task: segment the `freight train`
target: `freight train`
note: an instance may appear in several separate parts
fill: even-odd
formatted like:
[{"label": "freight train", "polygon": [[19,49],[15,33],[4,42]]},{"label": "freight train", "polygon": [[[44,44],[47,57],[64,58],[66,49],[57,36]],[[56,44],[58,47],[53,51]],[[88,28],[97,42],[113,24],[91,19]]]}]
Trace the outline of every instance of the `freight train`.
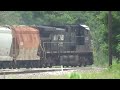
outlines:
[{"label": "freight train", "polygon": [[92,65],[93,63],[93,54],[91,45],[91,41],[90,30],[88,26],[79,24],[77,25],[70,25],[56,26],[34,25],[30,26],[22,25],[16,25],[8,26],[8,25],[0,27],[0,68],[23,68],[23,67],[27,68],[31,68],[36,67],[34,68],[43,67],[49,67],[61,65],[66,66],[81,66]]}]

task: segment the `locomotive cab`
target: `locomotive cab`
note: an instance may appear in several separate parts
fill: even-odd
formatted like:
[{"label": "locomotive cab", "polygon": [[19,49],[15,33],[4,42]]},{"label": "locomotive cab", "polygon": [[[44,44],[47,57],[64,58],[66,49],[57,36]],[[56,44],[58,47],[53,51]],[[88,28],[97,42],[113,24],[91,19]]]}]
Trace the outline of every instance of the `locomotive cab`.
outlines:
[{"label": "locomotive cab", "polygon": [[81,52],[91,52],[91,47],[90,34],[90,30],[88,26],[84,25],[80,25],[75,27],[75,31],[76,37],[75,35],[76,39],[76,51]]}]

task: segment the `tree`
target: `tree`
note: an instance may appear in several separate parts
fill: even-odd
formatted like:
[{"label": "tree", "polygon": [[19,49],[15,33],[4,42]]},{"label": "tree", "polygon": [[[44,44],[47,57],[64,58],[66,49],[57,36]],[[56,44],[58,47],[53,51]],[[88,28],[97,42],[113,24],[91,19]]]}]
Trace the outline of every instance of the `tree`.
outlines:
[{"label": "tree", "polygon": [[112,31],[111,33],[112,29],[112,18],[111,11],[109,11],[108,14],[108,24],[109,36],[108,34],[109,38],[108,36],[109,40],[109,66],[113,65],[112,64],[112,41],[111,36],[112,38]]}]

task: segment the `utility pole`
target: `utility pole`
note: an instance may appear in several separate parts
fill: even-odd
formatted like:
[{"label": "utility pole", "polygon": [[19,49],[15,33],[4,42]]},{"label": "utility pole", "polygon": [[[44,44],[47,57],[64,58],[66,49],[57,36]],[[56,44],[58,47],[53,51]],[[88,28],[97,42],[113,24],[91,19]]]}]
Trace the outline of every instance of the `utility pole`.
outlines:
[{"label": "utility pole", "polygon": [[109,49],[108,47],[109,51],[109,66],[113,65],[112,64],[112,16],[111,12],[113,11],[108,11],[108,42],[109,46],[108,44]]}]

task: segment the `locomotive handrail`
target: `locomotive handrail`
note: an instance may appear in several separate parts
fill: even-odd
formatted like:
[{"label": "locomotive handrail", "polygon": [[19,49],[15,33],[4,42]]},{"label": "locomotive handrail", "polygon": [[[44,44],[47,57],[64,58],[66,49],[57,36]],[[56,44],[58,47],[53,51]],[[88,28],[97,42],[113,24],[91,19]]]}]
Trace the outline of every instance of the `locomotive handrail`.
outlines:
[{"label": "locomotive handrail", "polygon": [[44,41],[43,43],[43,47],[44,53],[43,51],[43,56],[46,60],[46,54],[44,45]]},{"label": "locomotive handrail", "polygon": [[[56,43],[58,48],[58,44],[61,42],[59,41],[56,42],[43,42],[44,55],[43,56],[46,60],[46,55],[48,52],[45,47],[45,44],[50,43],[48,44]],[[76,42],[63,42],[61,43],[66,44],[74,43]],[[58,51],[60,50],[56,51],[56,53],[60,53],[64,51]],[[52,53],[54,53],[54,49],[52,52]],[[67,50],[66,53],[68,53]],[[50,53],[51,53],[51,52],[50,52]]]},{"label": "locomotive handrail", "polygon": [[[43,44],[46,43],[58,43],[63,41],[58,41],[60,42],[43,42]],[[74,42],[62,42],[65,43],[76,43]]]}]

